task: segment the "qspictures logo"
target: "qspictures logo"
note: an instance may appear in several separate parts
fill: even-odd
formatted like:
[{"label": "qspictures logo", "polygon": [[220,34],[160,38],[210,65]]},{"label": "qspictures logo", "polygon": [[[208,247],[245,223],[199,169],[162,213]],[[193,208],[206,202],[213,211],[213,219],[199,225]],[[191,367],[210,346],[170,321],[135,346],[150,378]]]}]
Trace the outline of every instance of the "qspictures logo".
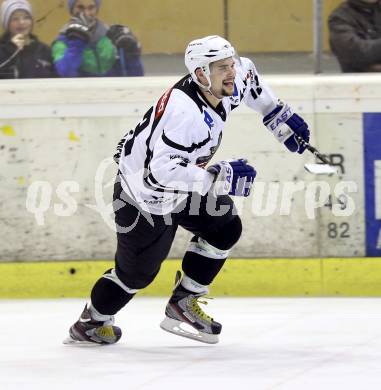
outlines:
[{"label": "qspictures logo", "polygon": [[[332,183],[322,180],[307,182],[303,181],[265,182],[257,180],[254,184],[249,198],[235,197],[235,214],[242,215],[248,213],[256,218],[277,215],[285,216],[290,215],[294,212],[303,213],[307,219],[313,220],[317,218],[319,209],[330,203],[330,211],[334,217],[349,217],[356,211],[355,199],[351,195],[358,192],[357,183],[349,181],[340,181],[336,183]],[[50,212],[60,217],[69,217],[76,214],[79,206],[78,201],[79,194],[82,189],[80,184],[75,181],[63,181],[55,187],[47,181],[34,181],[28,188],[26,203],[26,208],[29,213],[33,214],[37,225],[42,226],[46,224],[46,217]],[[115,164],[112,157],[101,161],[96,171],[94,179],[94,203],[81,205],[99,214],[107,226],[114,231],[123,232],[129,231],[134,226],[115,226],[114,217],[114,211],[119,209],[131,202],[128,197],[113,200],[106,196],[104,190],[114,185],[115,179],[105,172],[110,168],[115,172]],[[195,188],[188,188],[192,195],[191,200],[191,215],[197,215],[199,211],[199,192],[196,187],[203,183],[194,183]],[[216,199],[212,195],[208,198],[207,207],[207,212],[214,217],[229,210],[216,209]],[[144,172],[137,172],[123,179],[131,183],[142,180]],[[175,188],[185,188],[186,183],[172,182],[171,185]],[[296,196],[302,197],[303,201],[299,205],[296,211],[294,201]],[[161,202],[165,207],[171,200],[171,193]],[[142,211],[141,216],[146,218],[150,223],[150,214]],[[150,195],[158,204],[159,202],[150,191],[145,198],[149,199]],[[176,197],[176,192],[172,192],[173,197]],[[53,198],[60,200],[54,202]]]}]

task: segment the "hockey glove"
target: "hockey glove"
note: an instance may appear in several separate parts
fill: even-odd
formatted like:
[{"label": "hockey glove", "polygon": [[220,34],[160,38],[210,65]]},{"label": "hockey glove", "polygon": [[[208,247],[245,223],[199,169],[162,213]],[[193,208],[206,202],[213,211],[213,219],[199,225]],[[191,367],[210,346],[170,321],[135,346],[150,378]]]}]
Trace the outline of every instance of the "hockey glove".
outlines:
[{"label": "hockey glove", "polygon": [[251,187],[256,176],[256,171],[251,165],[247,164],[247,160],[243,159],[236,160],[220,161],[207,168],[207,171],[215,175],[215,177],[212,188],[215,196],[224,195],[242,196],[247,197],[250,193]]},{"label": "hockey glove", "polygon": [[88,18],[82,13],[72,17],[69,22],[66,29],[65,34],[68,39],[79,39],[85,42],[89,42],[91,37],[91,30],[94,26],[97,20]]},{"label": "hockey glove", "polygon": [[121,48],[125,50],[127,55],[136,55],[140,54],[140,45],[136,38],[132,33],[130,29],[126,26],[118,25],[112,25],[107,32],[107,36],[113,43],[117,48]]},{"label": "hockey glove", "polygon": [[309,143],[310,133],[307,123],[286,104],[281,104],[279,105],[271,112],[262,119],[264,124],[276,138],[279,142],[283,143],[291,152],[295,152],[302,154],[306,148],[303,143],[299,141],[295,136],[296,135],[300,136],[305,142]]}]

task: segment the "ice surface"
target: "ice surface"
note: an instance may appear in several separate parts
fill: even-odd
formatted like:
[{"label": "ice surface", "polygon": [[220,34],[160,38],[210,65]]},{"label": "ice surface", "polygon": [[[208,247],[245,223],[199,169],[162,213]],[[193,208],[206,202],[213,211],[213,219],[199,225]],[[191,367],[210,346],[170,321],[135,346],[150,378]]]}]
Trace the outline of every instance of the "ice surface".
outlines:
[{"label": "ice surface", "polygon": [[162,389],[191,390],[216,389],[252,390],[273,389],[310,390],[381,389],[381,299],[312,298],[308,299],[264,298],[216,298],[204,309],[224,325],[219,345],[207,345],[164,332],[159,327],[167,300],[159,298],[135,298],[117,317],[117,325],[121,326],[124,333],[120,342],[112,346],[64,346],[61,341],[66,337],[68,327],[76,320],[83,308],[84,300],[30,300],[0,301],[1,330],[0,335],[0,390],[23,389],[107,390]]}]

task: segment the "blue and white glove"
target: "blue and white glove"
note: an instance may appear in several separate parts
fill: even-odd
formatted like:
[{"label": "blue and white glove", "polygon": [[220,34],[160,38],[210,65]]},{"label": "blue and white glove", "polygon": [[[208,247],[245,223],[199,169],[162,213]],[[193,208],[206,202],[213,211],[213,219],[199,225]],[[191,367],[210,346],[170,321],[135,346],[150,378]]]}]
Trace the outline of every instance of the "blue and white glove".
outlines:
[{"label": "blue and white glove", "polygon": [[307,123],[286,104],[281,104],[279,105],[271,112],[262,119],[265,126],[266,126],[279,142],[283,143],[291,152],[295,152],[302,154],[306,148],[304,144],[297,139],[296,135],[302,138],[307,143],[309,142],[310,134]]},{"label": "blue and white glove", "polygon": [[215,177],[212,188],[215,196],[222,195],[244,196],[245,197],[249,196],[252,184],[256,176],[256,171],[251,165],[247,164],[247,160],[243,159],[239,159],[237,160],[220,161],[208,167],[207,171],[215,175]]}]

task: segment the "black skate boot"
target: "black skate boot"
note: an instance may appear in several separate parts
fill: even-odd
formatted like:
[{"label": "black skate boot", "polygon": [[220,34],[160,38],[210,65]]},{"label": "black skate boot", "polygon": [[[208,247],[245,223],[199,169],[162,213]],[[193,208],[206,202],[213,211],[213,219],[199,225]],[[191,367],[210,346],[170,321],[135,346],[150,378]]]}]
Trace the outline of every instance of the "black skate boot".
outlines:
[{"label": "black skate boot", "polygon": [[122,333],[120,328],[113,325],[114,321],[114,317],[111,315],[107,321],[98,321],[93,319],[89,309],[86,305],[78,321],[71,326],[69,330],[69,337],[64,342],[64,344],[75,344],[79,343],[84,344],[112,344],[117,342],[121,337]]},{"label": "black skate boot", "polygon": [[[200,308],[199,303],[206,304],[208,303],[199,299],[206,294],[199,294],[188,291],[180,284],[181,274],[179,270],[176,276],[176,285],[172,295],[166,307],[165,313],[166,317],[161,323],[160,326],[163,330],[185,337],[209,344],[214,344],[219,342],[218,335],[221,333],[222,325],[209,316]],[[188,324],[189,331],[187,328],[184,324]]]}]

